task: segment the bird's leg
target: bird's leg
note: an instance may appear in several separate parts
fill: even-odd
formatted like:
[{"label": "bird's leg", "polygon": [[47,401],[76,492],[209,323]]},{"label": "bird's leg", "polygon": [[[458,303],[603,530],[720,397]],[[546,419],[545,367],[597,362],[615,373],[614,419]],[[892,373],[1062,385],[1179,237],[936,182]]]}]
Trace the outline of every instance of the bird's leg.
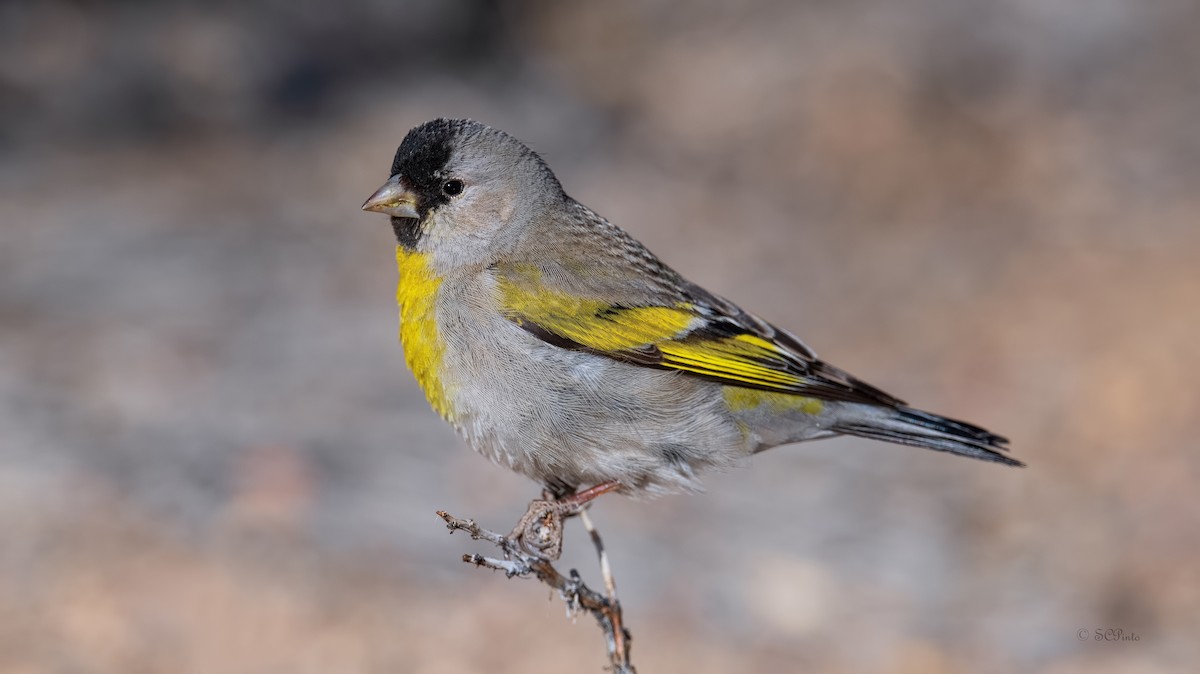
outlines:
[{"label": "bird's leg", "polygon": [[547,561],[555,561],[561,556],[563,527],[563,523],[566,518],[580,513],[585,506],[597,497],[620,488],[619,482],[609,481],[585,490],[556,498],[549,491],[543,492],[543,498],[532,501],[514,529],[509,535],[509,539],[515,542],[526,552]]}]

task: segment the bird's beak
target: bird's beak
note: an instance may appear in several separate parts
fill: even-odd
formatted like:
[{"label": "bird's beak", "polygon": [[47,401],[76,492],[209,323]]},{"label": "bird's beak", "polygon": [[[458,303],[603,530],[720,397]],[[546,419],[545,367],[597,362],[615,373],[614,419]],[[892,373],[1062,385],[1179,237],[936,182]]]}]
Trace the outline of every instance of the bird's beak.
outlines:
[{"label": "bird's beak", "polygon": [[361,210],[381,213],[396,217],[407,218],[420,218],[416,205],[416,196],[401,184],[400,175],[395,175],[364,202]]}]

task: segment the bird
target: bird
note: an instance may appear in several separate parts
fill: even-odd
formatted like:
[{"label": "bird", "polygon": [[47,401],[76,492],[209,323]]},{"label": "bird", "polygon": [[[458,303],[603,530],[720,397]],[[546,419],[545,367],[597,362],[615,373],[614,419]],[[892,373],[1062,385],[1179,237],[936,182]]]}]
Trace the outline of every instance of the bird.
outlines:
[{"label": "bird", "polygon": [[934,450],[1012,466],[1025,465],[1006,454],[1008,440],[977,425],[920,410],[820,359],[802,340],[683,277],[619,227],[568,195],[544,159],[514,136],[472,120],[439,118],[413,127],[398,145],[387,180],[361,207],[388,216],[395,235],[401,340],[406,361],[432,407],[480,454],[536,481],[557,498],[614,491],[635,497],[700,491],[703,472],[734,467],[752,455],[782,445],[837,436],[856,436]]}]

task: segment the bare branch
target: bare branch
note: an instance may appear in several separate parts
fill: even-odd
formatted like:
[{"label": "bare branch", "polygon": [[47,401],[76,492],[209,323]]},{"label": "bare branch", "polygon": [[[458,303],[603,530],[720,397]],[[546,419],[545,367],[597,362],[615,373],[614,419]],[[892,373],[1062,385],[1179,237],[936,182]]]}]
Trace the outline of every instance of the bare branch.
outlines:
[{"label": "bare branch", "polygon": [[623,615],[617,594],[616,584],[608,557],[599,533],[592,522],[586,510],[580,510],[579,516],[596,549],[603,579],[605,583],[609,605],[615,608],[611,614],[612,628],[610,634],[613,641],[610,654],[614,661],[619,660],[629,663],[629,642],[632,638],[622,624]]},{"label": "bare branch", "polygon": [[[630,660],[631,635],[624,625],[621,606],[617,598],[615,582],[599,534],[582,510],[583,502],[566,503],[544,500],[534,500],[512,534],[505,536],[481,527],[474,520],[457,518],[443,511],[437,512],[451,531],[462,530],[474,539],[489,541],[501,550],[503,559],[474,554],[463,555],[463,561],[478,566],[504,572],[507,577],[534,577],[557,591],[571,611],[585,610],[595,617],[605,635],[610,663],[615,674],[637,674]],[[589,588],[574,568],[565,576],[552,565],[560,553],[563,519],[574,514],[580,514],[596,548],[605,582],[608,597]]]}]

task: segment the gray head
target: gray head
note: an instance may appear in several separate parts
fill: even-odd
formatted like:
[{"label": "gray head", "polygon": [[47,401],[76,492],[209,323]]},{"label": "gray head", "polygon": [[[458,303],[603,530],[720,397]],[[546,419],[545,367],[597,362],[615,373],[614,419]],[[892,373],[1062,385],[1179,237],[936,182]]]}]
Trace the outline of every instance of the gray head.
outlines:
[{"label": "gray head", "polygon": [[484,247],[513,234],[544,210],[561,204],[564,197],[560,184],[544,161],[524,144],[505,133],[471,120],[436,119],[413,128],[398,147],[387,182],[364,204],[362,209],[389,214],[400,245],[410,250],[451,253],[458,257],[478,257]]}]

